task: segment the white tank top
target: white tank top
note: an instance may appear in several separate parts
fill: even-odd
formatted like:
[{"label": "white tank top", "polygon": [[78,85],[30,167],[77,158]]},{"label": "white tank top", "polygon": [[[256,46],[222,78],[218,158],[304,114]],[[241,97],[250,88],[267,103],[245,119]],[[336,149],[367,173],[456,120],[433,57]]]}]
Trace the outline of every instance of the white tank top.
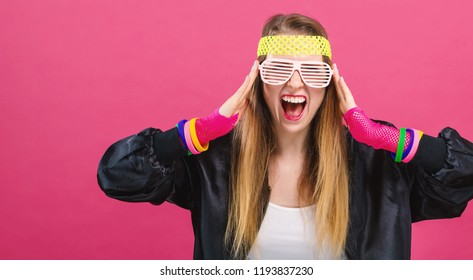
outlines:
[{"label": "white tank top", "polygon": [[292,208],[280,206],[269,202],[266,212],[256,239],[248,255],[247,259],[268,259],[272,260],[279,259],[334,259],[328,250],[321,251],[316,246],[315,226],[314,217],[315,205],[301,208]]}]

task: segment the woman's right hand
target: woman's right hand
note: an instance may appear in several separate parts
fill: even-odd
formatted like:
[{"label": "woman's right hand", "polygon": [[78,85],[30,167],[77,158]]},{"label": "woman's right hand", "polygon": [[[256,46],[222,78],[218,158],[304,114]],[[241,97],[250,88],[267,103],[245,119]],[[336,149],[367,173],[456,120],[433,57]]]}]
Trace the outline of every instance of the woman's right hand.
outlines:
[{"label": "woman's right hand", "polygon": [[232,130],[240,118],[243,116],[244,112],[248,105],[248,95],[258,74],[258,61],[255,61],[249,75],[245,79],[244,83],[240,87],[220,108],[213,113],[203,118],[196,120],[195,125],[197,137],[201,143],[206,143],[210,141],[226,134]]},{"label": "woman's right hand", "polygon": [[258,74],[258,69],[259,64],[257,60],[255,60],[250,72],[246,77],[243,83],[240,87],[219,109],[219,113],[224,116],[228,118],[238,113],[240,119],[244,113],[244,112],[248,105],[248,96],[251,89]]}]

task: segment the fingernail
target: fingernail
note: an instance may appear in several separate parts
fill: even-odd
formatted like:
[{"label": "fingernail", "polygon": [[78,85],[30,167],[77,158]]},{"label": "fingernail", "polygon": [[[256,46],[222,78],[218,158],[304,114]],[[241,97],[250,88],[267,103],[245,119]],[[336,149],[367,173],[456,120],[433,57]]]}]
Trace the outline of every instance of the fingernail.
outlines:
[{"label": "fingernail", "polygon": [[257,65],[257,61],[255,60],[252,67],[252,71]]},{"label": "fingernail", "polygon": [[334,70],[338,71],[338,68],[336,63],[333,64]]}]

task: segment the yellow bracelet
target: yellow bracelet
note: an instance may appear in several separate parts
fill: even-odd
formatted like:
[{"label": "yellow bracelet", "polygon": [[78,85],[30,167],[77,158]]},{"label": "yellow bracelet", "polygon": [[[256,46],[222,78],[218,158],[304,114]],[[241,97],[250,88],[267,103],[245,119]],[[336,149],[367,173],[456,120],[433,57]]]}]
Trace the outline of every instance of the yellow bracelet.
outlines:
[{"label": "yellow bracelet", "polygon": [[191,138],[195,148],[200,152],[208,151],[209,143],[206,143],[203,148],[197,137],[196,131],[195,129],[195,125],[197,118],[193,118],[192,120],[191,118],[189,125]]}]

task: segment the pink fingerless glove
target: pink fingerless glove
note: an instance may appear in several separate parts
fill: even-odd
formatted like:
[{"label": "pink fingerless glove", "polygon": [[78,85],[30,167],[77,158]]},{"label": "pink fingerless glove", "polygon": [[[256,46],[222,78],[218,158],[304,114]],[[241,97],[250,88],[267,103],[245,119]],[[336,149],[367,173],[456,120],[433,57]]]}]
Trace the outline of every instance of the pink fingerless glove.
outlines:
[{"label": "pink fingerless glove", "polygon": [[199,142],[203,144],[222,136],[230,132],[234,127],[238,120],[238,113],[228,118],[224,116],[219,113],[219,108],[211,114],[203,118],[197,119],[195,126],[197,137],[199,140]]},{"label": "pink fingerless glove", "polygon": [[[381,149],[396,153],[399,142],[400,134],[399,129],[375,122],[368,118],[365,114],[359,107],[355,107],[346,112],[344,118],[353,137],[357,141],[368,145],[376,149]],[[411,135],[407,132],[404,144],[404,151],[411,141]]]}]

